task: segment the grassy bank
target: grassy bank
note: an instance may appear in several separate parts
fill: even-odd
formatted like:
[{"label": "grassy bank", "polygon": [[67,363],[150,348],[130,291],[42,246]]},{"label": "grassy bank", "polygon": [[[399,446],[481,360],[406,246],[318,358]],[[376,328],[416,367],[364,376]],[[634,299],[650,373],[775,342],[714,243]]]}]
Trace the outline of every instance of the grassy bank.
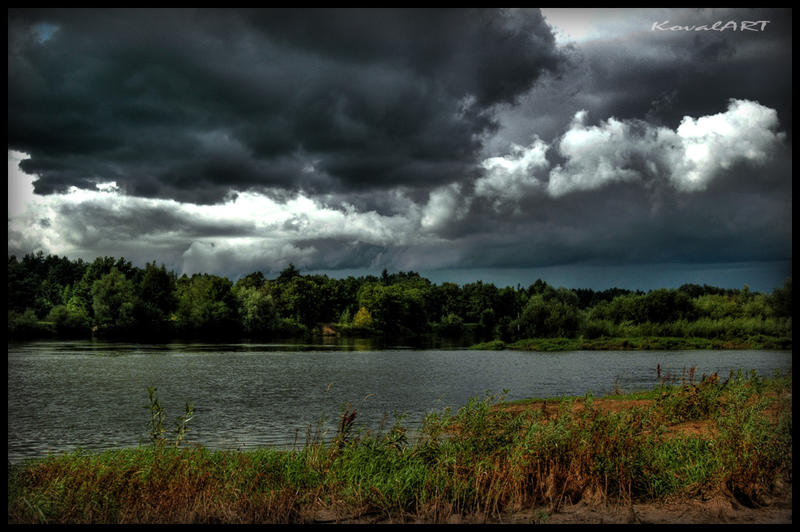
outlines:
[{"label": "grassy bank", "polygon": [[605,337],[593,339],[577,338],[550,338],[524,339],[512,343],[508,343],[498,340],[472,345],[469,349],[478,350],[501,350],[505,349],[537,351],[603,350],[675,350],[700,349],[792,349],[792,341],[791,337],[778,337],[762,335],[756,335],[741,338],[713,339],[698,337],[669,337],[655,336],[633,337]]},{"label": "grassy bank", "polygon": [[[541,521],[567,503],[579,501],[618,503],[723,496],[751,506],[766,502],[771,494],[792,487],[791,375],[766,380],[739,372],[721,379],[716,375],[699,379],[689,372],[681,381],[663,382],[653,391],[611,399],[628,402],[620,409],[600,407],[602,400],[588,396],[541,403],[503,403],[498,397],[475,398],[457,412],[431,414],[413,439],[399,422],[381,433],[357,432],[354,412],[344,412],[335,440],[326,443],[311,434],[305,447],[295,450],[218,451],[174,445],[161,439],[149,446],[94,454],[76,453],[27,462],[8,471],[8,521],[12,523],[281,523],[384,520],[444,523],[456,516],[476,516],[490,521],[523,509],[535,509]],[[704,430],[675,430],[687,423],[703,423]]]}]

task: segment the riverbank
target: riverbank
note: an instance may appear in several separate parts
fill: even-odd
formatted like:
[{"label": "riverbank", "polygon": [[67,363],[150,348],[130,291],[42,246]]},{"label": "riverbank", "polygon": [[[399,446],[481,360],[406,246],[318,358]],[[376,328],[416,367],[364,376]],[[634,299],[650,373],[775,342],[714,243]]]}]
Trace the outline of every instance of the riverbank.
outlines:
[{"label": "riverbank", "polygon": [[[776,515],[786,516],[787,495],[791,522],[791,375],[765,380],[751,373],[698,377],[692,373],[664,382],[652,391],[599,398],[587,396],[506,403],[498,396],[472,400],[456,413],[429,414],[421,431],[412,436],[399,419],[387,430],[373,433],[359,430],[355,411],[345,411],[332,441],[318,431],[308,431],[306,446],[289,452],[268,448],[249,451],[216,451],[164,442],[132,449],[56,456],[8,468],[8,523],[264,523],[375,522],[383,523],[576,522],[646,522],[685,522],[773,522]],[[667,521],[659,521],[648,512],[659,509]],[[683,508],[683,521],[667,509]],[[757,512],[765,506],[778,513]]]},{"label": "riverbank", "polygon": [[747,349],[792,350],[792,337],[779,337],[760,335],[740,338],[714,339],[698,337],[663,337],[657,336],[635,337],[604,337],[592,339],[580,338],[549,338],[527,339],[507,343],[500,340],[496,340],[472,345],[468,349],[477,350],[503,350],[546,351],[615,350],[681,350],[704,349]]}]

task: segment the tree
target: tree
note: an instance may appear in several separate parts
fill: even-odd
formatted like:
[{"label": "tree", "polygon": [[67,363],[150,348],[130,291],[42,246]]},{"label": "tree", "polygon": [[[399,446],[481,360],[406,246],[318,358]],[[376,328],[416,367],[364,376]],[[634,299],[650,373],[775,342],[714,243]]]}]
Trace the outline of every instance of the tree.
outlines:
[{"label": "tree", "polygon": [[8,258],[7,275],[7,309],[9,312],[24,313],[26,309],[32,307],[39,281],[26,267],[24,263],[17,260],[16,256],[13,255]]},{"label": "tree", "polygon": [[445,282],[431,290],[432,296],[436,301],[437,305],[429,305],[429,313],[433,316],[441,316],[453,313],[463,318],[466,313],[466,306],[463,301],[461,288],[455,283],[449,282]]},{"label": "tree", "polygon": [[531,338],[544,337],[573,337],[577,330],[579,322],[578,317],[578,298],[575,292],[561,288],[557,291],[548,286],[539,293],[534,293],[528,300],[519,320],[520,332],[522,336]]},{"label": "tree", "polygon": [[493,309],[495,305],[497,297],[497,289],[493,284],[489,284],[478,281],[474,283],[465,284],[462,289],[463,297],[466,303],[465,313],[463,316],[465,320],[470,323],[479,323],[482,312],[486,309]]},{"label": "tree", "polygon": [[233,283],[228,278],[205,274],[194,274],[190,279],[184,274],[177,282],[177,305],[175,313],[175,317],[178,327],[185,331],[203,335],[230,335],[238,330],[238,323],[236,319],[236,299],[232,292]]},{"label": "tree", "polygon": [[94,311],[92,291],[93,283],[109,273],[118,264],[123,265],[123,270],[117,269],[119,272],[130,271],[130,263],[121,258],[117,261],[112,257],[107,256],[96,258],[93,262],[85,266],[82,277],[77,282],[73,284],[72,295],[80,300],[80,304],[88,313],[93,320],[94,318]]},{"label": "tree", "polygon": [[91,292],[95,322],[99,327],[126,328],[134,324],[133,314],[134,304],[134,286],[116,267],[112,267],[109,273],[103,276],[92,284]]},{"label": "tree", "polygon": [[463,334],[464,328],[463,318],[453,313],[450,313],[442,318],[440,322],[439,329],[440,334],[445,335],[443,336],[457,337]]},{"label": "tree", "polygon": [[494,310],[491,308],[486,308],[481,312],[479,324],[479,335],[483,338],[489,338],[493,335],[497,322],[496,316]]},{"label": "tree", "polygon": [[[644,296],[632,293],[615,297],[607,306],[602,306],[603,314],[594,317],[610,319],[613,322],[619,324],[626,322],[637,323],[643,323],[646,319],[646,313],[644,305]],[[597,312],[592,313],[597,315]]]},{"label": "tree", "polygon": [[693,317],[693,306],[689,296],[686,292],[677,290],[659,289],[651,291],[644,297],[643,304],[644,314],[639,319],[643,318],[652,323],[666,323]]},{"label": "tree", "polygon": [[164,265],[157,267],[154,260],[153,264],[147,263],[136,293],[134,315],[139,326],[146,327],[157,327],[167,321],[177,305],[175,290],[176,286],[175,274],[167,271]]},{"label": "tree", "polygon": [[775,289],[770,297],[770,301],[774,314],[779,317],[792,317],[792,278],[790,277],[785,280],[782,288]]},{"label": "tree", "polygon": [[281,288],[281,316],[285,318],[291,318],[302,324],[306,327],[313,327],[319,320],[321,316],[321,293],[319,289],[319,285],[313,280],[302,276],[293,276],[289,282],[282,283]]},{"label": "tree", "polygon": [[360,307],[359,311],[357,312],[352,321],[352,325],[355,327],[365,329],[370,329],[373,325],[373,320],[371,315],[368,310],[364,307]]},{"label": "tree", "polygon": [[294,266],[291,262],[288,267],[281,271],[276,281],[280,283],[284,283],[291,282],[292,279],[301,275],[299,270]]},{"label": "tree", "polygon": [[90,332],[90,320],[88,314],[82,307],[74,304],[71,304],[54,306],[48,315],[47,321],[52,323],[56,333],[62,336],[67,336],[88,335]]},{"label": "tree", "polygon": [[52,331],[45,324],[40,322],[32,309],[30,308],[21,313],[9,310],[8,313],[8,337],[18,339],[36,338],[49,335]]},{"label": "tree", "polygon": [[241,278],[235,283],[235,287],[248,287],[261,288],[267,282],[262,272],[254,272]]},{"label": "tree", "polygon": [[424,309],[422,290],[418,288],[410,288],[396,284],[387,286],[377,283],[367,283],[359,291],[358,297],[359,305],[366,308],[373,318],[374,327],[385,335],[393,337],[419,335],[427,328],[428,322]]},{"label": "tree", "polygon": [[279,319],[272,296],[265,287],[247,286],[240,287],[238,286],[233,289],[238,302],[240,320],[245,332],[251,335],[260,337],[273,334],[278,325]]}]

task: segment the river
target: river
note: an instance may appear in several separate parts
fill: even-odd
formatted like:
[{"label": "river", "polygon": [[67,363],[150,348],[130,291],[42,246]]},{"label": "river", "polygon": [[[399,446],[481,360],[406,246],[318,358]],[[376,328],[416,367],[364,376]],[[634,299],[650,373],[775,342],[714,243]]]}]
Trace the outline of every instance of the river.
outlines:
[{"label": "river", "polygon": [[374,350],[366,343],[339,345],[268,344],[140,344],[91,341],[41,341],[8,344],[8,462],[81,448],[93,451],[144,444],[148,437],[148,387],[154,386],[167,414],[167,429],[171,429],[188,401],[196,406],[186,441],[218,449],[243,449],[261,446],[302,446],[310,430],[331,433],[345,406],[357,409],[355,429],[389,429],[395,414],[405,414],[404,425],[417,428],[427,412],[440,412],[447,407],[457,410],[472,398],[507,390],[506,399],[609,393],[617,387],[627,392],[655,387],[657,367],[679,378],[684,369],[695,367],[697,376],[717,372],[725,378],[731,369],[753,370],[768,378],[777,370],[791,373],[792,351],[735,350],[721,351],[579,351],[548,353],[509,351],[472,351],[461,349],[420,350],[401,348]]}]

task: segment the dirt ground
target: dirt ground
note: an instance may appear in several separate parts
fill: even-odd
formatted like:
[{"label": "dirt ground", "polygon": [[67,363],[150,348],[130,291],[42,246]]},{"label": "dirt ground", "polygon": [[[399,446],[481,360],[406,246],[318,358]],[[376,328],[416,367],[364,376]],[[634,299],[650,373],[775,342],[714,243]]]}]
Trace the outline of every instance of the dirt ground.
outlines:
[{"label": "dirt ground", "polygon": [[[593,504],[586,501],[562,506],[555,511],[547,508],[525,509],[498,518],[478,515],[470,516],[453,515],[447,520],[447,524],[792,524],[792,490],[790,485],[785,487],[784,495],[771,499],[767,505],[756,508],[744,507],[731,499],[721,496],[702,501],[698,500],[626,505]],[[315,515],[311,522],[322,523],[378,524],[424,524],[429,522],[416,518],[388,518],[379,514],[337,515],[329,511],[323,511]]]},{"label": "dirt ground", "polygon": [[772,524],[792,524],[792,509],[791,488],[789,488],[789,495],[763,508],[747,508],[722,497],[706,501],[690,501],[681,503],[637,504],[626,506],[593,506],[587,503],[580,503],[562,507],[558,511],[543,517],[541,512],[531,511],[512,514],[506,522],[511,523],[589,524]]},{"label": "dirt ground", "polygon": [[[758,508],[747,508],[724,497],[720,497],[705,501],[637,504],[623,506],[595,505],[585,502],[560,507],[557,511],[551,512],[547,508],[523,510],[498,518],[487,518],[483,516],[452,516],[446,524],[792,524],[792,506],[791,485],[785,496],[771,501],[769,505]],[[322,511],[312,522],[321,523],[378,524],[426,524],[420,519],[390,519],[380,515],[338,516]]]}]

